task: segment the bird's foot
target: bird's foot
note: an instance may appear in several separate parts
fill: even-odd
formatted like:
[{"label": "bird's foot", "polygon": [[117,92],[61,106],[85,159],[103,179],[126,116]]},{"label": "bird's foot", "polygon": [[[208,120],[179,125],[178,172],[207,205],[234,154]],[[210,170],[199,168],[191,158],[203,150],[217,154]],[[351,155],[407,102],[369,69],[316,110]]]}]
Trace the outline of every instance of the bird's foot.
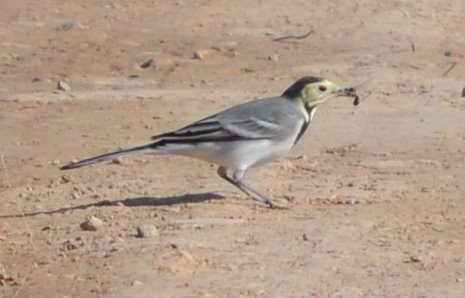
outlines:
[{"label": "bird's foot", "polygon": [[288,204],[283,202],[269,199],[264,202],[271,208],[274,209],[280,209],[282,210],[286,209],[290,209],[289,208]]}]

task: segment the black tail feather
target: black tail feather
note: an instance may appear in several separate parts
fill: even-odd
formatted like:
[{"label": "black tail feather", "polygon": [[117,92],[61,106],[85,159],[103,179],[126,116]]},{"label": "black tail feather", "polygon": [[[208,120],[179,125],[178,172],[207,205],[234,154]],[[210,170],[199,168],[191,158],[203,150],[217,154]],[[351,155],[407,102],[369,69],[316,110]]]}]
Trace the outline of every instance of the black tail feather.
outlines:
[{"label": "black tail feather", "polygon": [[60,170],[66,170],[73,169],[105,161],[112,160],[118,157],[123,156],[134,154],[142,153],[152,151],[153,144],[148,144],[150,145],[145,145],[131,148],[104,154],[75,162],[72,162],[61,167]]}]

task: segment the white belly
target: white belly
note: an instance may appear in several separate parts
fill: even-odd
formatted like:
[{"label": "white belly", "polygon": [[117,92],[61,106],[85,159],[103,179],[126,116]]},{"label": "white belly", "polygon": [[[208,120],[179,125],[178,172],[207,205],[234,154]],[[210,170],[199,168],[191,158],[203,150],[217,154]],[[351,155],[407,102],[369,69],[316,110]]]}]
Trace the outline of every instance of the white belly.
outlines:
[{"label": "white belly", "polygon": [[164,147],[160,151],[160,153],[188,156],[199,159],[232,169],[237,169],[244,170],[252,166],[261,164],[277,158],[283,155],[289,151],[293,144],[292,140],[284,142],[279,142],[279,145],[272,145],[272,141],[268,140],[230,141],[212,143],[208,142],[202,143],[195,145],[171,144]]}]

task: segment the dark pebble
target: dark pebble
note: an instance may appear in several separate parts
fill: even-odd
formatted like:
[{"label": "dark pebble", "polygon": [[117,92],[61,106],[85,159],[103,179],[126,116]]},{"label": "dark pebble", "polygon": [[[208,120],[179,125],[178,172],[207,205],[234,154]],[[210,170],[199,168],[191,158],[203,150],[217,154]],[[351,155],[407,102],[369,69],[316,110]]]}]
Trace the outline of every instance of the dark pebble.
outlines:
[{"label": "dark pebble", "polygon": [[150,59],[144,62],[145,63],[140,64],[140,67],[144,69],[147,68],[149,68],[151,65],[152,67],[152,65],[154,61],[154,59]]}]

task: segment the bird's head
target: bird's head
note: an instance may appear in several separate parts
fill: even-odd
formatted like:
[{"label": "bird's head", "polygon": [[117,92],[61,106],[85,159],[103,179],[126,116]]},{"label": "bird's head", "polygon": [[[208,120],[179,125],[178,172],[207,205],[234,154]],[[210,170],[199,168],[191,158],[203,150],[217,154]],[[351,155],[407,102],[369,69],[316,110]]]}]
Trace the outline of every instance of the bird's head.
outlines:
[{"label": "bird's head", "polygon": [[311,76],[307,76],[298,80],[282,94],[283,97],[295,100],[300,100],[306,106],[311,107],[315,107],[333,97],[342,96],[350,97],[354,98],[354,105],[358,105],[359,101],[359,98],[354,87],[341,87],[334,83],[326,79]]}]

